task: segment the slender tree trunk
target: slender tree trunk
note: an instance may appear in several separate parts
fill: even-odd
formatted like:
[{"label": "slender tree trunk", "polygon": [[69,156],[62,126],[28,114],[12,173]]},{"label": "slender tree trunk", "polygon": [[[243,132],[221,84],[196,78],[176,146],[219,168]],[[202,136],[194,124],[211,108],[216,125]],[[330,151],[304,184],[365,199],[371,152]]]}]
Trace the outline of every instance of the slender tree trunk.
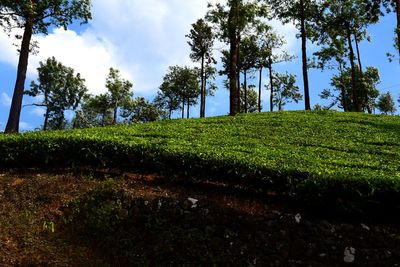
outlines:
[{"label": "slender tree trunk", "polygon": [[347,99],[346,92],[343,79],[343,67],[342,63],[339,63],[340,81],[341,82],[340,86],[342,98],[342,103],[344,111],[345,112],[350,111],[348,110]]},{"label": "slender tree trunk", "polygon": [[272,63],[272,59],[270,56],[269,60],[269,64],[268,67],[269,71],[270,85],[270,110],[272,113],[274,109],[273,100],[274,89],[273,82],[273,76]]},{"label": "slender tree trunk", "polygon": [[43,131],[46,131],[48,127],[48,119],[49,115],[48,100],[48,92],[46,89],[44,96],[44,102],[46,109],[43,128]]},{"label": "slender tree trunk", "polygon": [[182,119],[184,119],[185,115],[185,99],[186,98],[182,97]]},{"label": "slender tree trunk", "polygon": [[243,112],[242,108],[241,107],[241,81],[240,76],[241,70],[240,53],[240,37],[239,35],[238,40],[239,40],[237,48],[237,57],[238,61],[237,66],[237,96],[238,94],[237,103],[237,108],[238,108],[237,112],[239,113]]},{"label": "slender tree trunk", "polygon": [[300,0],[301,25],[301,31],[302,53],[303,77],[304,85],[305,107],[306,110],[311,110],[310,98],[309,87],[308,73],[307,54],[307,38],[305,20],[306,19],[305,14],[305,9],[304,0]]},{"label": "slender tree trunk", "polygon": [[[357,55],[359,70],[359,80],[363,82],[364,80],[363,68],[362,66],[361,55],[359,46],[359,42],[356,34],[354,34],[355,42],[356,47]],[[365,106],[369,114],[372,114],[372,110],[368,102],[369,102],[368,95],[366,91],[366,88],[363,86],[360,91],[360,98],[365,100]]]},{"label": "slender tree trunk", "polygon": [[260,114],[262,110],[261,103],[262,86],[262,79],[263,67],[261,67],[259,71],[259,86],[258,103],[258,110]]},{"label": "slender tree trunk", "polygon": [[113,114],[113,120],[112,124],[115,125],[117,124],[117,117],[118,107],[114,107]]},{"label": "slender tree trunk", "polygon": [[394,0],[395,2],[396,11],[397,19],[397,27],[396,31],[397,35],[397,43],[399,54],[399,63],[400,61],[400,0]]},{"label": "slender tree trunk", "polygon": [[33,32],[33,24],[32,19],[28,19],[25,25],[21,46],[17,74],[15,86],[11,106],[8,121],[5,129],[5,133],[19,133],[19,124],[22,105],[23,96],[24,92],[24,88],[28,63],[30,48],[30,44]]},{"label": "slender tree trunk", "polygon": [[189,119],[190,115],[190,101],[188,97],[187,102],[187,119]]},{"label": "slender tree trunk", "polygon": [[354,59],[355,58],[354,51],[351,38],[351,33],[349,25],[347,25],[347,38],[349,49],[349,54],[351,66],[351,74],[352,90],[353,106],[353,111],[357,112],[361,112],[361,108],[360,106],[358,96],[359,98],[358,91],[356,80],[356,75]]},{"label": "slender tree trunk", "polygon": [[238,101],[239,97],[238,95],[237,74],[238,52],[239,41],[237,31],[237,18],[239,6],[239,0],[235,0],[232,4],[230,9],[228,21],[230,45],[229,73],[229,79],[230,101],[230,115],[235,116],[238,112],[239,108],[238,107]]},{"label": "slender tree trunk", "polygon": [[204,116],[205,118],[206,106],[207,89],[207,75],[205,75],[204,78],[204,95],[203,99],[204,103],[203,102]]},{"label": "slender tree trunk", "polygon": [[238,85],[236,90],[237,90],[238,97],[237,102],[238,109],[238,113],[241,113],[242,112],[242,108],[240,103],[241,99],[241,82],[240,75],[240,71],[239,68],[236,74],[237,78],[237,85]]},{"label": "slender tree trunk", "polygon": [[359,42],[356,34],[354,34],[355,41],[357,56],[359,68],[361,74],[363,73],[363,69],[362,64],[360,53]]},{"label": "slender tree trunk", "polygon": [[43,131],[46,131],[48,129],[48,125],[49,111],[48,107],[46,107],[45,117],[44,120]]},{"label": "slender tree trunk", "polygon": [[204,102],[205,90],[205,84],[204,65],[205,57],[203,54],[201,61],[201,91],[200,108],[200,117],[203,118],[205,117],[205,109],[204,105],[205,101]]},{"label": "slender tree trunk", "polygon": [[247,113],[248,113],[248,103],[247,92],[248,94],[247,89],[247,70],[244,70],[244,112]]}]

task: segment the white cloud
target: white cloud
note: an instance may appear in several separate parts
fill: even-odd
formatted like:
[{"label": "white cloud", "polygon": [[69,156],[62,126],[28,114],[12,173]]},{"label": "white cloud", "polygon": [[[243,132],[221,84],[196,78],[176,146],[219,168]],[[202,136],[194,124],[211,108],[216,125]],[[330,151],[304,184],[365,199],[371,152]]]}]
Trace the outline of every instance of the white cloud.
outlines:
[{"label": "white cloud", "polygon": [[37,36],[40,48],[38,55],[31,56],[30,61],[29,72],[31,75],[36,73],[36,69],[39,65],[39,61],[44,61],[48,58],[53,56],[67,66],[74,68],[77,72],[81,73],[82,77],[86,79],[86,83],[91,93],[97,94],[105,91],[104,83],[110,67],[115,67],[118,65],[114,58],[114,46],[105,40],[99,38],[90,29],[79,35],[75,32],[70,30],[56,29],[47,36]]},{"label": "white cloud", "polygon": [[1,96],[1,104],[7,107],[10,107],[11,105],[12,100],[10,96],[6,93],[2,93]]},{"label": "white cloud", "polygon": [[35,128],[29,123],[21,121],[19,124],[19,127],[21,131],[27,131],[32,130]]},{"label": "white cloud", "polygon": [[36,107],[32,109],[31,109],[29,113],[36,116],[40,117],[44,117],[42,116],[44,115],[46,111],[45,108],[41,107]]},{"label": "white cloud", "polygon": [[[153,95],[162,81],[162,77],[170,65],[184,65],[193,64],[189,58],[190,50],[185,35],[189,33],[192,23],[206,14],[208,1],[202,0],[121,0],[117,1],[97,0],[93,2],[93,19],[85,30],[79,34],[71,30],[55,29],[47,36],[37,36],[33,38],[39,42],[39,54],[30,56],[30,63],[28,71],[28,77],[34,80],[39,62],[45,60],[49,57],[54,56],[65,65],[72,67],[84,77],[91,92],[97,94],[105,91],[104,83],[110,67],[116,67],[122,71],[124,78],[133,81],[135,92],[147,96]],[[13,41],[4,34],[0,32],[0,60],[17,66],[17,57],[16,48],[12,45]],[[290,51],[297,51],[295,35],[297,30],[291,25],[282,25],[276,21],[272,23],[278,32],[288,37],[286,49]],[[221,0],[212,0],[213,4]]]}]

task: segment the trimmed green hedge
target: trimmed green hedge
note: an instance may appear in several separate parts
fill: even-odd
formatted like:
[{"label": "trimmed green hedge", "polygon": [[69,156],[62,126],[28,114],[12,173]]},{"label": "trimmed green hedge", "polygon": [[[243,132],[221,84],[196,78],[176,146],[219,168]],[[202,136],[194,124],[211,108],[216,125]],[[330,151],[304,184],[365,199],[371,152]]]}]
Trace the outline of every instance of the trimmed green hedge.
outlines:
[{"label": "trimmed green hedge", "polygon": [[289,112],[243,115],[235,117],[218,117],[205,119],[175,120],[131,126],[123,126],[69,131],[37,132],[15,135],[0,135],[0,168],[59,167],[102,167],[167,172],[194,179],[210,179],[251,186],[262,186],[286,194],[301,196],[378,200],[396,200],[400,205],[400,117],[359,114],[348,114],[336,112],[298,112]]}]

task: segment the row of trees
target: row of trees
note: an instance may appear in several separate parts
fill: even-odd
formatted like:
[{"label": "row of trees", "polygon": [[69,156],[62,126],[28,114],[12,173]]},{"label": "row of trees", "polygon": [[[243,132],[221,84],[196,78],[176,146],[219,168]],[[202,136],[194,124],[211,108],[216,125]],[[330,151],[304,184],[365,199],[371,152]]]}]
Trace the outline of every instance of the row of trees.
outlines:
[{"label": "row of trees", "polygon": [[[169,68],[158,93],[153,102],[148,101],[142,97],[135,97],[132,90],[133,84],[129,81],[122,78],[120,73],[117,69],[111,68],[105,82],[107,92],[97,95],[90,95],[85,84],[85,80],[71,68],[63,65],[53,57],[39,64],[37,81],[32,81],[30,89],[25,91],[26,95],[40,99],[40,102],[29,105],[44,108],[44,122],[41,130],[73,128],[82,128],[112,125],[119,123],[129,124],[134,123],[141,123],[171,118],[173,112],[181,110],[182,118],[190,116],[190,106],[198,105],[202,94],[200,77],[201,71],[196,68],[174,66]],[[273,104],[281,110],[292,98],[296,101],[302,98],[298,92],[299,88],[295,84],[295,77],[291,75],[276,75],[275,85],[277,89],[273,98]],[[249,113],[258,111],[258,93],[250,86],[248,92],[248,102],[241,101],[241,110],[247,109]],[[206,69],[206,77],[206,95],[212,95],[216,87],[210,78],[215,70]],[[76,112],[71,122],[66,120],[65,116],[66,111]],[[245,91],[243,87],[240,94],[244,96]]]},{"label": "row of trees", "polygon": [[[371,67],[363,68],[360,43],[365,40],[370,40],[367,31],[369,26],[378,22],[380,17],[386,12],[396,12],[398,19],[398,26],[400,22],[400,7],[399,0],[259,0],[227,0],[225,4],[209,5],[209,10],[205,18],[211,25],[209,26],[201,20],[194,24],[192,32],[201,29],[208,35],[199,33],[194,36],[208,36],[204,39],[202,44],[212,44],[212,35],[228,45],[229,50],[223,52],[223,59],[224,69],[221,73],[227,75],[230,94],[230,114],[234,115],[240,112],[247,112],[246,105],[244,110],[240,109],[241,96],[240,91],[244,87],[244,101],[247,102],[247,75],[252,70],[259,69],[259,97],[261,97],[261,84],[263,68],[269,68],[271,98],[274,94],[274,78],[275,74],[272,69],[273,64],[293,59],[286,53],[277,56],[274,52],[283,46],[283,39],[271,29],[266,21],[275,18],[284,23],[294,23],[299,31],[298,36],[301,40],[301,51],[305,109],[311,110],[308,72],[310,67],[337,69],[339,73],[332,77],[332,83],[336,88],[340,88],[339,104],[345,111],[372,112],[372,102],[370,96],[370,89],[377,83],[369,76],[375,69]],[[321,49],[313,55],[315,62],[310,62],[307,46],[308,41],[317,44]],[[195,55],[201,43],[197,37],[196,42],[189,42]],[[203,51],[203,55],[211,55],[211,46],[209,45]],[[396,38],[395,47],[399,48],[399,38]],[[349,75],[350,84],[343,78]],[[396,30],[396,35],[400,36],[400,30]],[[271,99],[271,111],[274,106]],[[191,57],[198,60],[202,57]],[[195,27],[201,23],[203,27]],[[259,109],[261,105],[261,99],[259,99]],[[244,80],[242,85],[241,78]]]},{"label": "row of trees", "polygon": [[[132,90],[133,84],[129,81],[122,78],[120,72],[116,69],[111,68],[105,83],[108,92],[94,96],[89,94],[84,79],[71,68],[65,66],[59,62],[54,57],[46,60],[46,62],[40,62],[37,81],[32,81],[30,88],[23,93],[42,100],[39,102],[31,105],[45,108],[44,117],[43,130],[53,129],[78,128],[112,125],[119,123],[136,123],[154,121],[164,117],[162,110],[142,97],[138,97],[134,98]],[[68,122],[65,117],[65,111],[74,111],[75,115],[72,121]]]},{"label": "row of trees", "polygon": [[[256,69],[259,73],[257,110],[261,112],[261,96],[263,68],[268,69],[270,81],[268,87],[271,92],[270,106],[273,111],[274,104],[282,108],[283,104],[274,103],[274,99],[279,93],[279,81],[286,83],[283,87],[292,100],[299,101],[300,95],[293,82],[294,77],[287,74],[287,79],[282,79],[273,70],[273,64],[293,59],[286,52],[278,55],[273,53],[283,45],[283,39],[267,24],[268,20],[275,18],[285,23],[294,23],[299,31],[298,36],[301,40],[301,51],[305,109],[311,109],[308,71],[311,66],[337,69],[338,73],[331,79],[334,90],[322,92],[325,97],[332,98],[346,111],[372,112],[371,89],[374,85],[374,69],[370,67],[364,68],[359,44],[365,40],[369,40],[367,30],[370,25],[377,23],[382,15],[393,12],[397,14],[395,46],[400,52],[400,0],[226,0],[225,4],[210,5],[206,17],[196,22],[188,36],[190,45],[192,49],[191,58],[200,64],[199,78],[200,86],[196,87],[191,77],[196,72],[184,67],[179,70],[180,74],[175,78],[176,67],[171,68],[165,78],[157,99],[158,106],[168,110],[168,116],[179,106],[184,117],[185,106],[189,107],[195,103],[197,92],[200,97],[200,116],[205,117],[206,99],[215,89],[211,81],[216,74],[214,67],[215,61],[212,51],[216,39],[226,44],[228,48],[223,54],[224,69],[220,73],[227,75],[227,86],[229,90],[230,115],[250,111],[249,96],[253,86],[247,84],[247,75]],[[47,34],[50,27],[66,27],[74,21],[85,23],[91,19],[91,0],[22,0],[18,1],[0,0],[0,26],[9,33],[16,28],[21,28],[24,32],[22,36],[17,36],[21,42],[17,75],[6,132],[18,132],[29,54],[37,48],[32,39],[33,34]],[[308,54],[307,42],[313,42],[321,48],[315,55],[315,64],[311,65]],[[116,123],[118,106],[121,102],[120,96],[113,96],[109,87],[113,108],[112,123]],[[44,117],[48,117],[45,125],[50,122],[49,117],[59,116],[59,121],[63,120],[62,112],[51,108]],[[65,109],[80,105],[75,102],[63,103]],[[30,95],[35,95],[40,85],[30,89]],[[107,97],[102,94],[96,101],[101,102]],[[194,92],[183,93],[185,86]],[[76,84],[82,84],[80,77],[76,77]],[[340,96],[333,94],[336,88]],[[181,84],[185,80],[189,84]],[[180,82],[182,87],[177,89]],[[130,98],[129,94],[123,97]]]}]

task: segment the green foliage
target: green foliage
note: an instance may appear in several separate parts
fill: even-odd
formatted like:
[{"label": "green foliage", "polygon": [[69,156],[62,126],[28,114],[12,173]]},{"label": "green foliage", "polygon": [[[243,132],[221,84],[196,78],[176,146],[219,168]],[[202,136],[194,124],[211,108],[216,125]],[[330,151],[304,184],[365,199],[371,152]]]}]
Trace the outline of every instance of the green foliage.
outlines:
[{"label": "green foliage", "polygon": [[[331,85],[333,86],[333,91],[328,89],[324,90],[320,95],[322,99],[332,99],[332,102],[328,108],[330,108],[336,105],[340,108],[348,107],[344,111],[354,110],[354,105],[352,89],[351,76],[351,69],[347,69],[340,75],[334,75],[331,81]],[[359,102],[361,105],[363,112],[367,111],[372,114],[372,110],[375,106],[376,98],[380,95],[377,86],[380,81],[380,77],[378,69],[374,67],[369,67],[361,74],[359,70],[360,69],[356,69],[356,84],[359,91]],[[339,92],[339,95],[335,94],[334,91]]]},{"label": "green foliage", "polygon": [[190,106],[197,104],[198,99],[200,94],[199,75],[199,71],[195,68],[175,66],[171,66],[166,74],[163,79],[163,82],[157,95],[155,101],[157,106],[165,110],[169,118],[171,117],[171,113],[176,110],[181,109],[182,113],[182,118],[184,118],[186,104],[187,105],[188,115]]},{"label": "green foliage", "polygon": [[[255,89],[255,86],[253,85],[248,86],[247,91],[247,101],[245,101],[244,96],[244,84],[241,89],[241,110],[247,110],[248,113],[253,113],[258,111],[258,94]],[[247,108],[245,108],[245,104],[247,103]]]},{"label": "green foliage", "polygon": [[87,89],[84,83],[86,81],[81,78],[80,74],[75,74],[73,69],[65,66],[52,57],[52,58],[47,59],[45,63],[39,62],[40,66],[38,69],[38,83],[32,81],[30,90],[25,91],[25,94],[34,97],[43,97],[43,101],[33,106],[41,106],[46,108],[43,130],[52,129],[63,129],[65,123],[64,112],[67,110],[73,110],[77,109],[81,102],[82,98],[86,95]]},{"label": "green foliage", "polygon": [[378,99],[376,106],[382,113],[387,115],[390,114],[394,114],[396,111],[395,103],[392,96],[390,92],[388,92],[386,93],[381,95]]},{"label": "green foliage", "polygon": [[241,115],[234,117],[218,117],[201,120],[196,119],[165,121],[137,125],[48,132],[36,132],[17,135],[0,135],[0,168],[7,168],[24,167],[78,167],[83,166],[128,169],[138,171],[142,170],[161,171],[174,176],[179,175],[193,179],[206,179],[247,186],[261,187],[284,194],[294,194],[299,197],[314,197],[319,198],[385,201],[385,203],[400,204],[400,170],[397,163],[400,159],[400,117],[320,111],[316,112],[289,112]]},{"label": "green foliage", "polygon": [[108,89],[109,99],[109,104],[113,111],[113,119],[112,123],[115,124],[117,123],[118,111],[119,108],[124,106],[130,101],[133,96],[133,94],[131,90],[133,85],[130,81],[122,79],[121,76],[120,71],[116,69],[110,68],[109,74],[106,80],[106,88]]},{"label": "green foliage", "polygon": [[283,110],[284,106],[288,103],[293,101],[297,102],[302,99],[302,95],[300,93],[299,88],[296,84],[296,76],[288,73],[283,74],[275,73],[273,79],[274,92],[273,93],[273,104],[277,107],[279,111]]},{"label": "green foliage", "polygon": [[142,123],[151,122],[159,120],[162,116],[162,111],[155,105],[149,102],[143,97],[138,97],[131,100],[126,103],[122,109],[121,113],[121,117],[124,118],[124,123]]},{"label": "green foliage", "polygon": [[91,4],[91,0],[43,0],[39,1],[25,0],[18,1],[10,0],[2,0],[0,3],[0,25],[7,30],[17,27],[20,28],[24,28],[27,21],[32,19],[34,33],[47,34],[50,26],[68,28],[66,27],[74,21],[72,20],[79,20],[83,23],[87,23],[87,21],[91,19],[91,11],[90,13]]}]

